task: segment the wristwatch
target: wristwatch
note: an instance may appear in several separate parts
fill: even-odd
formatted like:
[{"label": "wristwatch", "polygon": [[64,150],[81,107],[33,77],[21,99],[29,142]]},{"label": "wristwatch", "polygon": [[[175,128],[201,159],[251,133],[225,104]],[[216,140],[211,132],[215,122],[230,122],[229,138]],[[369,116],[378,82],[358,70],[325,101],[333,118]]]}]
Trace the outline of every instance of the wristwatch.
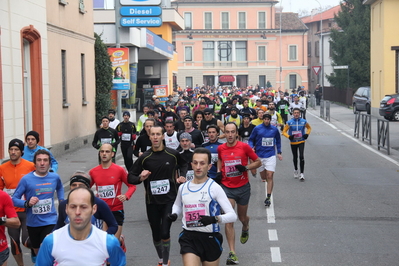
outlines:
[{"label": "wristwatch", "polygon": [[219,223],[219,217],[217,216],[215,216],[216,223]]},{"label": "wristwatch", "polygon": [[7,218],[5,217],[1,217],[0,220],[0,225],[4,225],[7,221]]}]

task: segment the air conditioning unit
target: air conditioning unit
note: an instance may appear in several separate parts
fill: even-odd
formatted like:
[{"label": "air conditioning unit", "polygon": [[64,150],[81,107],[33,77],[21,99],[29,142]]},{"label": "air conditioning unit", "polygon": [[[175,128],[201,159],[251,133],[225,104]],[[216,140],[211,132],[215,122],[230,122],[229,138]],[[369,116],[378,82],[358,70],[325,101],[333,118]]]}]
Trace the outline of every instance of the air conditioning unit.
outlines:
[{"label": "air conditioning unit", "polygon": [[144,74],[147,75],[153,75],[153,66],[145,66],[144,69]]}]

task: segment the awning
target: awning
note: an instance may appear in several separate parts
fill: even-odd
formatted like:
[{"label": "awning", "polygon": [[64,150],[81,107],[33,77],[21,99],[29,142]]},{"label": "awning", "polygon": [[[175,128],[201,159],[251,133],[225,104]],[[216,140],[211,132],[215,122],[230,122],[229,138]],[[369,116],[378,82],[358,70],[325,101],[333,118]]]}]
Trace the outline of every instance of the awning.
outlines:
[{"label": "awning", "polygon": [[219,79],[220,82],[234,82],[235,80],[234,76],[230,75],[222,75],[224,76],[220,76]]}]

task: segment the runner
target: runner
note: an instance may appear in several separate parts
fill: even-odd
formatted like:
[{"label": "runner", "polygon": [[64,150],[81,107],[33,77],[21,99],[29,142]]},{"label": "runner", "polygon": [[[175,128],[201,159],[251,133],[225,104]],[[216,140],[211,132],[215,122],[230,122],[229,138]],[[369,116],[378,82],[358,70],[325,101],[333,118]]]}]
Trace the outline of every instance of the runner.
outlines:
[{"label": "runner", "polygon": [[191,164],[193,153],[193,149],[191,149],[192,138],[190,134],[186,132],[183,132],[180,136],[180,146],[177,150],[179,151],[180,155],[186,162],[188,166],[188,168],[187,172],[185,176],[186,180],[186,182],[192,180],[194,177],[194,172],[191,166]]},{"label": "runner", "polygon": [[273,188],[273,176],[275,171],[276,165],[276,148],[277,150],[277,156],[280,161],[283,159],[281,153],[281,139],[280,134],[278,128],[271,124],[271,114],[264,114],[263,118],[264,122],[260,125],[255,128],[250,136],[248,144],[253,148],[256,153],[260,158],[262,165],[260,168],[260,174],[263,181],[267,181],[267,196],[264,202],[268,208],[271,204],[270,200]]},{"label": "runner", "polygon": [[[291,149],[293,155],[294,173],[294,178],[299,178],[300,181],[305,181],[304,174],[304,169],[305,163],[304,154],[305,142],[309,135],[311,131],[311,127],[306,119],[300,118],[301,114],[301,110],[298,108],[293,108],[293,118],[289,120],[286,124],[282,133],[286,137],[290,139]],[[298,151],[299,149],[300,169],[300,174],[298,171]]]},{"label": "runner", "polygon": [[[103,229],[103,222],[105,222],[107,226],[106,232],[109,234],[115,234],[118,229],[118,225],[115,218],[112,213],[110,207],[101,199],[95,196],[95,202],[97,209],[91,220],[92,224],[94,224],[98,229]],[[90,188],[90,179],[89,175],[81,171],[76,171],[70,179],[70,191],[78,187],[83,187]],[[55,226],[54,230],[61,228],[65,225],[70,223],[69,219],[65,211],[67,204],[66,200],[59,203],[58,210],[58,214],[59,214],[56,226]]]},{"label": "runner", "polygon": [[[237,211],[238,217],[242,224],[242,231],[240,241],[243,245],[247,242],[249,237],[249,218],[247,215],[248,206],[251,188],[248,177],[247,170],[255,169],[261,166],[261,161],[249,145],[237,140],[238,136],[238,129],[235,123],[227,123],[225,127],[225,133],[227,142],[218,147],[218,172],[221,172],[222,176],[221,185],[234,209],[237,203]],[[227,240],[230,250],[226,263],[228,265],[234,265],[239,263],[235,250],[235,238],[234,223],[227,223],[225,226]],[[249,164],[247,163],[250,158],[253,162]]]},{"label": "runner", "polygon": [[[99,198],[105,201],[110,208],[118,224],[118,229],[114,236],[120,240],[122,248],[126,251],[126,248],[124,244],[124,238],[122,234],[124,219],[124,210],[123,203],[131,198],[136,189],[136,185],[132,185],[127,182],[127,173],[122,167],[112,162],[112,158],[114,157],[114,153],[112,150],[112,144],[106,143],[99,148],[99,154],[101,161],[100,165],[91,169],[89,173],[92,179],[90,185],[91,188],[95,183],[97,192]],[[129,187],[125,194],[121,193],[122,183],[124,183]],[[103,229],[107,230],[106,225]]]},{"label": "runner", "polygon": [[169,259],[170,247],[170,230],[171,222],[168,218],[168,214],[172,212],[172,207],[176,197],[179,184],[184,183],[187,170],[187,164],[177,151],[164,146],[164,129],[159,126],[155,126],[150,129],[150,139],[152,143],[152,147],[146,151],[137,159],[129,173],[128,179],[130,184],[139,184],[144,182],[147,215],[151,228],[153,241],[159,260],[158,266],[166,266],[170,263]]},{"label": "runner", "polygon": [[[174,222],[180,213],[182,213],[183,232],[179,234],[180,251],[184,265],[197,265],[218,266],[222,250],[223,236],[219,233],[220,229],[219,223],[232,223],[238,218],[222,188],[211,179],[207,177],[208,170],[212,167],[210,150],[201,147],[194,150],[193,159],[191,164],[194,170],[194,179],[185,183],[179,187],[179,191],[177,197],[173,206],[172,213],[169,217]],[[221,214],[221,207],[225,213]]]},{"label": "runner", "polygon": [[67,201],[66,212],[71,223],[55,231],[44,239],[37,260],[37,266],[67,265],[106,265],[107,259],[111,266],[122,266],[126,265],[126,257],[119,245],[119,241],[112,235],[108,234],[92,225],[90,221],[97,209],[93,191],[85,187],[78,187],[69,193]]},{"label": "runner", "polygon": [[0,265],[7,265],[7,261],[9,256],[9,250],[7,240],[5,233],[5,227],[12,228],[17,228],[21,225],[17,215],[14,208],[12,200],[6,192],[0,190]]},{"label": "runner", "polygon": [[219,179],[214,179],[216,178],[217,170],[217,165],[218,157],[217,148],[223,143],[219,142],[219,141],[218,137],[220,133],[220,128],[216,125],[209,125],[207,129],[207,133],[209,140],[208,142],[204,142],[201,146],[207,149],[211,152],[211,160],[212,166],[210,170],[208,172],[209,177],[213,179],[218,183],[220,184],[221,179],[219,174]]},{"label": "runner", "polygon": [[[9,142],[9,149],[8,149],[10,160],[0,166],[0,190],[3,190],[12,197],[15,190],[21,178],[25,175],[35,170],[35,167],[33,163],[22,158],[24,147],[23,141],[18,139],[14,139]],[[15,207],[15,211],[16,211],[21,224],[18,228],[8,228],[8,232],[10,240],[11,251],[18,266],[19,265],[24,265],[22,251],[20,243],[22,242],[25,247],[30,248],[31,250],[31,254],[32,262],[35,263],[36,256],[33,249],[32,250],[31,245],[26,224],[26,213],[24,208]]]},{"label": "runner", "polygon": [[[25,208],[27,220],[26,222],[29,236],[31,243],[36,255],[37,255],[41,244],[44,238],[47,234],[51,233],[57,221],[57,212],[55,208],[55,192],[57,192],[58,201],[64,201],[64,189],[59,175],[53,172],[49,172],[51,156],[49,152],[41,149],[36,152],[33,159],[36,170],[22,177],[12,197],[14,205],[21,208]],[[21,199],[24,194],[26,200]]]}]

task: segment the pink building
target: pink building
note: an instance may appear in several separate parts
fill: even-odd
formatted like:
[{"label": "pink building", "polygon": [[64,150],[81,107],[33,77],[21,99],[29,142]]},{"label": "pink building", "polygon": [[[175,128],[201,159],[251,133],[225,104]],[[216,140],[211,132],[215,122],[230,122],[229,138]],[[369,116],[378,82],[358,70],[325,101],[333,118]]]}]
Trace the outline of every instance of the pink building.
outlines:
[{"label": "pink building", "polygon": [[276,7],[277,1],[245,0],[177,0],[171,3],[184,18],[185,22],[184,30],[175,33],[174,39],[178,58],[177,84],[182,87],[192,87],[197,85],[231,85],[241,87],[253,86],[258,85],[265,88],[267,80],[276,88],[289,89],[295,88],[299,85],[308,87],[307,72],[307,28],[296,13],[280,13]]}]

